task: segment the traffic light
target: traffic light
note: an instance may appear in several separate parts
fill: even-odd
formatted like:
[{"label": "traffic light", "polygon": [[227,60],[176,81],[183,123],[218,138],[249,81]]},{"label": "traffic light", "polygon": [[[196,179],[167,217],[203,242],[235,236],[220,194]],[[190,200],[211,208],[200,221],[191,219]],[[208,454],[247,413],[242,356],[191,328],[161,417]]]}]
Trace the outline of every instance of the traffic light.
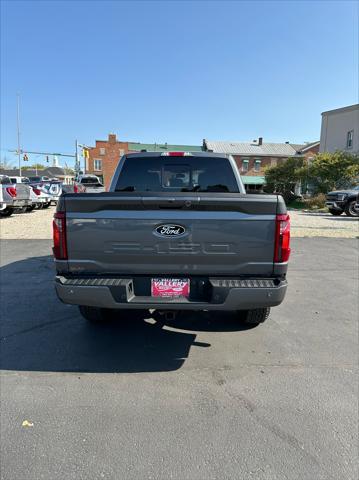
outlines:
[{"label": "traffic light", "polygon": [[25,153],[23,156],[23,161],[28,161],[28,155]]},{"label": "traffic light", "polygon": [[89,159],[89,149],[84,147],[82,152],[83,154],[84,159],[87,159],[85,160]]}]

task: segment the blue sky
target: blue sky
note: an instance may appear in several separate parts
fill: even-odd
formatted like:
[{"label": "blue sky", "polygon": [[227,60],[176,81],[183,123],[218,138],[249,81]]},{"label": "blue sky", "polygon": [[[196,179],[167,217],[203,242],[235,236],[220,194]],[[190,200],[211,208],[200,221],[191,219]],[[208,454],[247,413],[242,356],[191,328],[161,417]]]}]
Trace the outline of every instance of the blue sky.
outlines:
[{"label": "blue sky", "polygon": [[357,32],[358,6],[357,2],[313,1],[245,2],[187,1],[133,2],[89,1],[1,1],[1,138],[2,158],[7,148],[16,148],[16,92],[21,93],[22,141],[23,149],[73,153],[75,139],[90,145],[97,139],[106,139],[108,132],[115,132],[121,139],[131,141],[200,144],[203,138],[218,140],[251,140],[262,135],[265,141],[289,141],[297,143],[319,139],[321,111],[356,103],[358,99],[357,71],[358,67]]}]

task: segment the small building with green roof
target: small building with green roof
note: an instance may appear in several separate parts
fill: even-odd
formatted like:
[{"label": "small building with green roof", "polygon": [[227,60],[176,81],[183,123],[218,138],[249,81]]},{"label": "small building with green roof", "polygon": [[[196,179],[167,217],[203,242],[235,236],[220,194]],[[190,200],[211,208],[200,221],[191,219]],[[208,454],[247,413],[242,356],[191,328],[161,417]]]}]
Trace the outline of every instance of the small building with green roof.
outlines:
[{"label": "small building with green roof", "polygon": [[143,151],[152,152],[164,152],[168,151],[185,152],[198,152],[203,150],[202,145],[176,145],[165,143],[164,144],[156,143],[149,144],[145,143],[134,143],[128,142],[128,149],[129,153],[134,152],[139,152]]}]

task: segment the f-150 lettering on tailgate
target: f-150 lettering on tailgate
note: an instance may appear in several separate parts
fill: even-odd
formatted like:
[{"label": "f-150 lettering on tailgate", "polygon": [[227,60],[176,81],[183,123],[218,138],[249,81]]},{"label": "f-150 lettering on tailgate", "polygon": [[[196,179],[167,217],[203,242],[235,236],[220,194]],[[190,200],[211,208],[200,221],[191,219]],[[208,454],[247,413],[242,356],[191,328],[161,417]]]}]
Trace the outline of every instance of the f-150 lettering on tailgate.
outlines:
[{"label": "f-150 lettering on tailgate", "polygon": [[179,242],[163,243],[165,242],[146,244],[147,243],[129,242],[106,242],[104,246],[104,253],[109,254],[123,253],[128,254],[137,254],[140,252],[146,253],[169,254],[213,254],[232,255],[238,253],[238,249],[235,243],[215,243],[207,242],[199,243]]}]

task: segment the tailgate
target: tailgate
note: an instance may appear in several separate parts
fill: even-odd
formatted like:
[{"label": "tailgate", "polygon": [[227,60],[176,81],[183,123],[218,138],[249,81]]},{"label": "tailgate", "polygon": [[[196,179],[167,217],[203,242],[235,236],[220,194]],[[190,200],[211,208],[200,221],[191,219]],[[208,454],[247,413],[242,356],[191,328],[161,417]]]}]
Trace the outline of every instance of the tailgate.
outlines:
[{"label": "tailgate", "polygon": [[286,209],[283,200],[273,195],[225,195],[219,194],[191,196],[154,196],[136,197],[105,193],[100,195],[90,194],[64,195],[66,209],[69,270],[74,273],[147,274],[234,275],[271,275],[273,268],[273,261],[275,226],[275,217],[278,209]]},{"label": "tailgate", "polygon": [[85,185],[81,185],[85,188],[85,192],[88,193],[101,193],[105,191],[105,187],[103,185],[99,184],[83,184]]},{"label": "tailgate", "polygon": [[28,200],[31,198],[30,195],[30,188],[32,188],[25,184],[18,183],[14,186],[16,186],[16,198],[15,196],[14,200]]}]

